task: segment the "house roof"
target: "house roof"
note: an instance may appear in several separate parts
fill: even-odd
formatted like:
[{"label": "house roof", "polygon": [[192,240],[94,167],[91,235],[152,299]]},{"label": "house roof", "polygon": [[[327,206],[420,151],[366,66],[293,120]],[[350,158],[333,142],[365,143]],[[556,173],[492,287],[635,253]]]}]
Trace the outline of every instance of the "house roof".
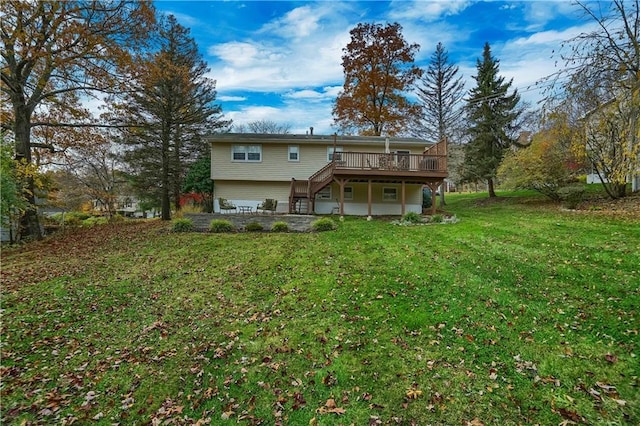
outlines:
[{"label": "house roof", "polygon": [[423,139],[406,137],[406,138],[374,136],[356,136],[334,135],[320,135],[274,134],[238,133],[222,133],[220,134],[211,134],[206,137],[210,143],[228,143],[232,142],[249,143],[276,144],[288,143],[305,144],[318,144],[325,145],[333,143],[335,138],[336,144],[362,145],[369,145],[376,144],[384,145],[387,138],[390,145],[414,146],[423,148],[434,145],[434,143]]}]

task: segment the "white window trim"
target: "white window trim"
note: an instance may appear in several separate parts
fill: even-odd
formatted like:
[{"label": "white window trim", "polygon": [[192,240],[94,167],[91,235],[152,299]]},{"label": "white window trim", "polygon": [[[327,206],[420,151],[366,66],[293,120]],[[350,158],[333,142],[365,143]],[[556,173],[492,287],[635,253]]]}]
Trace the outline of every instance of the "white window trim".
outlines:
[{"label": "white window trim", "polygon": [[[327,186],[327,187],[317,193],[316,194],[316,199],[321,200],[331,200],[332,198],[332,190],[331,186]],[[322,196],[323,191],[325,191],[325,189],[328,189],[328,196]]]},{"label": "white window trim", "polygon": [[[339,152],[343,152],[343,147],[341,146],[336,146],[334,151],[334,147],[333,146],[329,146],[328,148],[327,146],[327,162],[331,162],[332,160],[332,155],[335,151],[337,153]],[[340,159],[339,157],[338,162]]]},{"label": "white window trim", "polygon": [[[240,162],[247,163],[245,162],[253,163],[257,163],[262,162],[263,155],[262,150],[262,145],[256,144],[257,145],[239,144],[234,144],[231,148],[231,162]],[[256,160],[248,159],[249,151],[250,148],[258,148],[258,153],[259,151],[260,158]],[[245,159],[237,159],[233,157],[236,152],[236,147],[243,147],[244,149]]]},{"label": "white window trim", "polygon": [[[354,196],[354,190],[353,186],[345,186],[344,189],[344,200],[353,200]],[[351,191],[347,192],[347,188],[351,189],[349,190]]]},{"label": "white window trim", "polygon": [[[383,187],[382,190],[382,201],[385,202],[393,202],[397,201],[398,197],[398,188],[392,187]],[[394,194],[394,198],[388,198],[384,195],[386,190],[393,190]]]},{"label": "white window trim", "polygon": [[[300,160],[300,149],[299,145],[289,145],[288,147],[287,160],[290,162],[299,162]],[[298,158],[294,159],[291,158],[292,148],[295,148],[295,152],[297,157]]]}]

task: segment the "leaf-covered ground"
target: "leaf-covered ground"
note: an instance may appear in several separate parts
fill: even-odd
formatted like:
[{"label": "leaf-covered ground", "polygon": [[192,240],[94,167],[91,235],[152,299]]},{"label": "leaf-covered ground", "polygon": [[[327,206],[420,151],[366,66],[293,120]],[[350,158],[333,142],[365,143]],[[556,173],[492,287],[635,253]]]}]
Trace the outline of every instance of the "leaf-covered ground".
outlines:
[{"label": "leaf-covered ground", "polygon": [[457,224],[399,227],[385,221],[348,218],[334,232],[297,234],[173,234],[161,222],[144,222],[85,230],[15,249],[2,250],[2,424],[314,424],[318,425],[437,424],[640,424],[639,308],[640,304],[640,217],[570,212],[530,199],[478,204],[473,196],[450,197],[448,209],[461,219]]}]

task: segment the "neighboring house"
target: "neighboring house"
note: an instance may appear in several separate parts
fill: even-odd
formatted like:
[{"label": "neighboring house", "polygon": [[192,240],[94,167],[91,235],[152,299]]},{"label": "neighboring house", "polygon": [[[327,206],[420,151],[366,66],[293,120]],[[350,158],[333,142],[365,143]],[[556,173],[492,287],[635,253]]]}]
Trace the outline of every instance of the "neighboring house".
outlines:
[{"label": "neighboring house", "polygon": [[447,176],[447,157],[445,143],[434,144],[422,139],[324,135],[293,135],[227,133],[208,136],[211,147],[211,176],[214,182],[215,211],[220,212],[218,198],[225,198],[237,206],[255,207],[268,198],[278,200],[277,212],[323,214],[338,213],[342,215],[400,215],[410,212],[422,213],[422,188],[426,185],[434,192]]},{"label": "neighboring house", "polygon": [[[134,196],[115,196],[114,208],[115,214],[127,217],[144,217],[150,212],[144,212],[140,205],[140,201]],[[95,199],[92,202],[93,210],[106,214],[109,210],[103,201]]]}]

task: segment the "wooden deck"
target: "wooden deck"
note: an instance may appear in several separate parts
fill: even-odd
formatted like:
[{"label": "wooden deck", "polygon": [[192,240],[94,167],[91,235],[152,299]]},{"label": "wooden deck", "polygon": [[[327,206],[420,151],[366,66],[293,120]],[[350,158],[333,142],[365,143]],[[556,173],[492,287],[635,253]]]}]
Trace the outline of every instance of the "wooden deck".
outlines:
[{"label": "wooden deck", "polygon": [[[308,212],[313,210],[315,195],[325,187],[335,182],[341,187],[340,214],[343,214],[343,198],[342,189],[347,182],[355,182],[381,183],[383,182],[407,184],[422,184],[427,186],[434,192],[447,176],[447,163],[446,142],[440,142],[425,150],[423,154],[358,152],[336,152],[332,161],[315,173],[306,181],[292,180],[289,202],[289,212],[300,212],[300,205],[306,203]],[[402,200],[402,210],[404,213],[404,200]],[[369,211],[371,211],[371,203],[369,199]]]}]

